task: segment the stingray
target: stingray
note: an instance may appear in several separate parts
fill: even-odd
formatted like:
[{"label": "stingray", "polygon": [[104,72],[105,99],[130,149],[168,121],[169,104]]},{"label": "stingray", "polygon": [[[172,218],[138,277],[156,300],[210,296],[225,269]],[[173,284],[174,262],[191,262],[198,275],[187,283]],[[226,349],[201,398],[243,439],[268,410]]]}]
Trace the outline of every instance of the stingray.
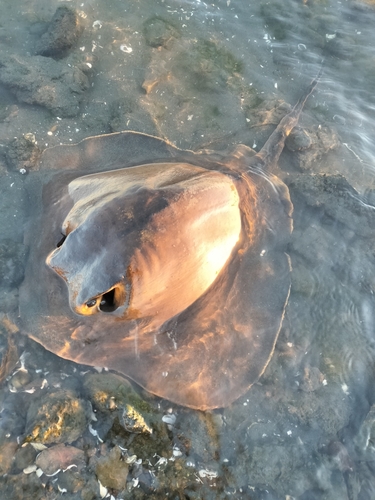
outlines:
[{"label": "stingray", "polygon": [[285,139],[296,124],[305,102],[317,83],[315,79],[290,113],[285,116],[258,153],[243,145],[237,145],[230,154],[221,155],[211,152],[196,153],[179,149],[159,138],[131,131],[90,137],[75,145],[62,145],[44,151],[40,166],[43,182],[42,203],[26,234],[30,251],[23,284],[20,291],[19,325],[29,336],[60,357],[79,363],[114,370],[130,378],[151,393],[181,405],[203,410],[227,406],[246,392],[264,372],[274,351],[290,290],[290,260],[285,251],[292,228],[292,205],[287,186],[272,173],[284,146]]}]

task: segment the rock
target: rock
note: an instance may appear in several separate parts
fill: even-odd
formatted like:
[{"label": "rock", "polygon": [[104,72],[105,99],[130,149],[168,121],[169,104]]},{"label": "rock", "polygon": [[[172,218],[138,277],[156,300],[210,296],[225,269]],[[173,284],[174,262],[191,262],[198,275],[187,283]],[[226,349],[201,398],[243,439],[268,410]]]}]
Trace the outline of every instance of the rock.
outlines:
[{"label": "rock", "polygon": [[10,471],[13,464],[14,460],[15,453],[18,447],[17,442],[13,441],[8,441],[0,445],[0,475],[6,474]]},{"label": "rock", "polygon": [[28,410],[27,415],[26,424],[27,442],[41,442],[45,444],[60,443],[71,443],[80,437],[87,427],[91,410],[89,403],[77,397],[73,391],[65,390],[61,390],[53,393],[47,393],[43,397],[33,400]]},{"label": "rock", "polygon": [[38,456],[35,463],[38,467],[42,469],[45,474],[50,475],[54,474],[57,470],[61,469],[64,470],[75,464],[78,467],[74,467],[74,471],[81,469],[85,464],[85,459],[84,452],[78,448],[61,443],[51,447],[42,451]]},{"label": "rock", "polygon": [[63,57],[67,51],[75,45],[82,33],[84,28],[76,11],[66,6],[62,6],[57,8],[57,9],[49,24],[47,32],[43,34],[36,47],[36,54],[38,55],[57,58]]},{"label": "rock", "polygon": [[97,374],[99,373],[87,373],[84,379],[84,387],[90,400],[95,408],[104,413],[111,413],[118,408],[124,408],[126,404],[130,404],[139,408],[142,407],[145,411],[150,410],[149,405],[142,400],[132,387],[129,381],[123,377],[110,373]]},{"label": "rock", "polygon": [[353,461],[349,455],[347,448],[339,441],[331,441],[325,449],[322,449],[322,452],[326,453],[330,460],[332,467],[338,469],[342,472],[350,471],[351,473],[354,469],[354,465]]},{"label": "rock", "polygon": [[308,149],[312,144],[312,139],[306,131],[300,127],[295,127],[291,132],[287,138],[285,144],[288,149],[293,152]]},{"label": "rock", "polygon": [[0,55],[0,81],[14,93],[19,101],[29,104],[35,104],[48,108],[55,116],[64,117],[73,117],[78,114],[83,92],[88,88],[88,78],[80,69],[75,66],[40,56]]},{"label": "rock", "polygon": [[362,457],[365,457],[369,460],[375,461],[375,404],[370,409],[362,423],[357,434],[354,439],[354,443],[358,454]]},{"label": "rock", "polygon": [[[243,70],[243,62],[216,41],[206,40],[187,40],[180,38],[175,40],[170,49],[160,47],[152,52],[150,62],[145,72],[145,78],[142,84],[145,94],[140,101],[144,109],[148,111],[155,125],[157,135],[166,137],[180,147],[197,148],[223,136],[228,130],[235,131],[244,125],[245,118],[239,106],[239,95],[243,95],[244,85],[241,74]],[[196,96],[205,96],[203,100]]]},{"label": "rock", "polygon": [[42,151],[37,144],[34,133],[27,133],[11,141],[6,150],[6,154],[5,154],[9,167],[17,170],[26,169],[26,170],[34,167],[38,164]]},{"label": "rock", "polygon": [[37,451],[33,448],[31,444],[27,444],[19,448],[15,454],[15,465],[17,469],[22,470],[33,464],[37,454]]},{"label": "rock", "polygon": [[140,434],[152,434],[152,428],[146,423],[145,419],[140,412],[135,409],[132,405],[126,404],[124,411],[122,415],[122,421],[125,429],[129,432]]},{"label": "rock", "polygon": [[9,289],[16,287],[22,282],[24,275],[24,264],[26,256],[26,250],[24,245],[11,240],[0,241],[0,280],[2,287]]},{"label": "rock", "polygon": [[[82,473],[81,471],[79,472],[74,468],[73,468],[59,474],[58,479],[58,483],[57,488],[60,493],[65,492],[68,494],[71,493],[75,493],[82,490],[85,485],[87,481],[87,475]],[[78,496],[72,497],[77,498]],[[61,497],[64,498],[65,495]],[[98,498],[97,496],[93,498]],[[79,495],[78,498],[81,498]]]},{"label": "rock", "polygon": [[0,315],[0,382],[2,382],[11,372],[14,368],[18,360],[18,354],[17,343],[13,335],[15,332],[12,327],[15,326],[4,316],[2,312]]},{"label": "rock", "polygon": [[293,130],[286,141],[286,146],[289,151],[293,152],[293,155],[288,156],[288,160],[296,167],[304,171],[311,171],[316,165],[318,160],[328,153],[338,148],[340,144],[339,138],[336,131],[329,127],[321,126],[319,126],[303,129],[299,127]]},{"label": "rock", "polygon": [[161,18],[157,17],[153,17],[144,23],[143,29],[145,38],[148,45],[154,48],[161,47],[167,48],[173,39],[179,37],[179,33],[177,29],[169,23]]},{"label": "rock", "polygon": [[321,387],[324,379],[323,375],[317,367],[312,367],[308,366],[304,368],[304,373],[303,378],[300,384],[300,389],[306,392],[311,392],[315,391]]},{"label": "rock", "polygon": [[307,205],[315,208],[321,208],[331,219],[341,223],[359,235],[367,237],[372,237],[375,227],[375,222],[374,211],[371,205],[361,202],[359,193],[340,175],[327,175],[323,174],[315,175],[300,175],[296,174],[289,178],[284,179],[291,192],[292,201],[302,198]]},{"label": "rock", "polygon": [[119,447],[115,446],[109,453],[107,456],[103,456],[99,459],[95,469],[98,479],[103,486],[117,490],[125,489],[128,472],[128,465],[122,458],[122,453]]}]

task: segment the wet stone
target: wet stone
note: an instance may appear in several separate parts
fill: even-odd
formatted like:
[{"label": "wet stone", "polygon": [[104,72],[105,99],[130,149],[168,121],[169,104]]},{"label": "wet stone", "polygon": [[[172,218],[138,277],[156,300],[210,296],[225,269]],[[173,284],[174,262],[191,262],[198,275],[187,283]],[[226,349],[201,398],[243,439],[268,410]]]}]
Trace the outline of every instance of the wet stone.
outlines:
[{"label": "wet stone", "polygon": [[44,107],[51,111],[55,116],[64,117],[73,117],[78,114],[83,92],[88,88],[89,83],[86,75],[73,64],[62,63],[42,56],[22,56],[18,55],[0,55],[0,82],[4,85],[16,96],[19,101],[29,104],[36,104]]},{"label": "wet stone", "polygon": [[[22,500],[28,499],[37,500],[44,500],[51,497],[50,495],[46,496],[46,491],[40,480],[35,473],[28,474],[21,473],[13,475],[8,475],[4,477],[0,477],[0,491],[3,499]],[[55,494],[53,498],[56,498]]]},{"label": "wet stone", "polygon": [[64,470],[75,464],[74,471],[78,470],[84,466],[85,462],[84,452],[78,448],[61,443],[51,447],[42,451],[38,456],[35,463],[38,467],[42,469],[45,474],[49,475],[53,474],[60,469]]},{"label": "wet stone", "polygon": [[0,313],[0,382],[4,380],[11,372],[14,368],[17,362],[18,358],[18,352],[17,345],[13,337],[12,332],[7,329],[5,320],[3,324],[1,316],[2,313]]},{"label": "wet stone", "polygon": [[300,127],[295,127],[287,138],[286,141],[286,147],[291,151],[299,151],[307,149],[312,145],[312,141],[309,135],[305,130]]},{"label": "wet stone", "polygon": [[107,374],[87,373],[84,379],[84,387],[88,397],[96,409],[104,413],[110,413],[119,408],[124,408],[126,404],[131,404],[139,409],[141,405],[144,410],[150,410],[149,405],[142,400],[132,387],[129,381],[123,377],[113,374]]},{"label": "wet stone", "polygon": [[0,241],[0,280],[1,286],[9,289],[17,286],[22,282],[24,275],[24,263],[26,255],[26,249],[24,245],[11,240]]},{"label": "wet stone", "polygon": [[86,477],[80,472],[77,472],[74,468],[59,474],[58,478],[57,487],[57,491],[67,493],[67,494],[71,493],[75,493],[81,491],[84,486],[86,481]]},{"label": "wet stone", "polygon": [[360,456],[365,456],[369,458],[371,457],[371,460],[375,460],[375,405],[371,406],[369,411],[362,423],[360,427],[357,435],[354,440],[355,445],[358,452]]},{"label": "wet stone", "polygon": [[84,385],[89,398],[94,408],[111,417],[111,422],[118,418],[123,426],[128,432],[139,433],[147,435],[152,434],[152,428],[151,421],[158,417],[149,404],[142,399],[135,391],[132,387],[129,381],[122,377],[114,374],[96,374],[92,373],[86,375]]},{"label": "wet stone", "polygon": [[331,151],[336,150],[340,144],[339,138],[336,131],[329,127],[319,126],[306,129],[299,128],[291,133],[286,142],[287,149],[294,154],[288,156],[288,162],[293,164],[296,167],[304,171],[311,171],[319,165],[319,160]]},{"label": "wet stone", "polygon": [[315,391],[321,387],[324,379],[323,375],[317,367],[310,367],[308,366],[304,368],[304,373],[303,378],[299,386],[301,390],[307,392],[311,392]]},{"label": "wet stone", "polygon": [[0,474],[7,474],[11,469],[13,465],[14,460],[15,452],[18,446],[18,444],[14,441],[8,441],[0,445]]},{"label": "wet stone", "polygon": [[122,422],[124,427],[127,431],[139,434],[139,433],[146,434],[152,434],[152,429],[147,423],[145,419],[140,412],[135,409],[132,405],[127,404],[122,415]]},{"label": "wet stone", "polygon": [[49,24],[47,32],[43,34],[36,47],[36,54],[49,57],[59,58],[64,56],[67,51],[75,45],[83,31],[83,26],[77,12],[66,6],[62,6],[57,9]]},{"label": "wet stone", "polygon": [[60,443],[71,443],[80,437],[82,433],[86,430],[91,412],[91,408],[89,403],[79,398],[73,391],[65,390],[61,390],[54,393],[48,393],[39,400],[34,400],[31,404],[27,413],[26,432],[27,436],[26,441],[31,442],[40,442],[45,444]]},{"label": "wet stone", "polygon": [[162,46],[162,47],[166,48],[173,39],[179,37],[179,33],[176,28],[166,21],[158,17],[153,17],[145,22],[143,27],[145,39],[147,44],[152,47],[155,48]]},{"label": "wet stone", "polygon": [[350,456],[346,447],[339,441],[332,441],[320,451],[328,455],[332,468],[337,468],[342,472],[353,471],[354,465],[353,461]]},{"label": "wet stone", "polygon": [[37,454],[37,451],[33,448],[31,444],[27,444],[24,446],[20,447],[17,451],[15,455],[15,465],[17,469],[22,470],[33,464]]},{"label": "wet stone", "polygon": [[17,170],[24,169],[28,170],[34,168],[38,163],[42,152],[38,145],[37,145],[35,136],[31,133],[27,133],[11,141],[6,150],[6,159],[10,168]]},{"label": "wet stone", "polygon": [[97,476],[102,485],[108,488],[112,488],[116,490],[120,490],[125,489],[128,472],[128,465],[122,457],[122,453],[119,447],[115,446],[109,453],[107,456],[100,457],[97,463],[95,470]]},{"label": "wet stone", "polygon": [[319,175],[294,175],[290,178],[286,178],[286,182],[290,190],[293,203],[301,197],[307,205],[316,208],[321,208],[330,217],[334,220],[353,230],[356,234],[367,237],[372,237],[375,226],[375,219],[372,207],[360,202],[360,198],[358,192],[352,188],[343,176],[335,175],[317,174]]},{"label": "wet stone", "polygon": [[[142,107],[148,111],[156,127],[156,135],[166,136],[180,147],[198,148],[202,146],[202,136],[205,144],[224,135],[228,129],[235,131],[245,122],[239,103],[239,95],[243,94],[244,87],[241,75],[243,71],[243,62],[219,43],[209,40],[185,40],[181,38],[175,40],[170,49],[161,48],[152,52],[151,60],[145,72],[145,78],[142,84],[145,94],[141,99]],[[197,93],[206,95],[204,101],[197,99]],[[224,121],[226,125],[225,131],[223,127]],[[169,109],[175,110],[172,114]]]}]

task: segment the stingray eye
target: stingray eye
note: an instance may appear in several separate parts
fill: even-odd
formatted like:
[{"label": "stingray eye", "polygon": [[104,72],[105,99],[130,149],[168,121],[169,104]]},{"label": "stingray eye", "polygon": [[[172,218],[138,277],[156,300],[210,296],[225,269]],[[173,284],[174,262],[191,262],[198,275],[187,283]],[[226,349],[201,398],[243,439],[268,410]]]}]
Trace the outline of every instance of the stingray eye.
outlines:
[{"label": "stingray eye", "polygon": [[90,299],[87,303],[86,301],[86,306],[90,308],[94,307],[95,306],[97,302],[96,299]]},{"label": "stingray eye", "polygon": [[109,313],[113,312],[122,306],[127,305],[127,301],[129,300],[129,293],[125,289],[125,287],[120,284],[107,291],[103,293],[99,300],[100,300],[99,305],[99,310],[105,313]]},{"label": "stingray eye", "polygon": [[112,312],[117,309],[118,305],[116,300],[115,299],[115,288],[103,294],[100,301],[100,305],[99,307],[101,311],[106,312]]},{"label": "stingray eye", "polygon": [[62,237],[59,241],[56,246],[58,248],[62,246],[67,236],[63,234],[62,233]]}]

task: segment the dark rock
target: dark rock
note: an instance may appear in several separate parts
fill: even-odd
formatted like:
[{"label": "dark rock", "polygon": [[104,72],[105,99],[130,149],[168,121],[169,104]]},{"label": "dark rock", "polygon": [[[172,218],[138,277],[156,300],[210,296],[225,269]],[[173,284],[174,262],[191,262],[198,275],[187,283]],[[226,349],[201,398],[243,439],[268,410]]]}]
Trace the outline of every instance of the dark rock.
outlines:
[{"label": "dark rock", "polygon": [[24,245],[11,240],[0,241],[0,280],[2,287],[11,288],[18,286],[22,282],[24,275],[24,263],[26,255],[26,250]]},{"label": "dark rock", "polygon": [[291,192],[293,202],[296,195],[303,198],[308,206],[324,209],[325,214],[329,216],[333,221],[339,222],[361,236],[370,237],[374,234],[375,220],[373,207],[361,202],[361,198],[358,192],[352,188],[345,178],[339,175],[310,175],[302,174],[295,175],[291,178],[286,178],[286,182]]},{"label": "dark rock", "polygon": [[327,53],[333,55],[333,56],[343,60],[353,60],[355,53],[355,49],[356,44],[353,38],[344,33],[340,32],[336,32],[336,37],[328,41],[325,48]]},{"label": "dark rock", "polygon": [[14,325],[6,318],[1,318],[0,325],[0,383],[11,373],[18,360],[18,353],[17,344],[13,335],[12,327]]},{"label": "dark rock", "polygon": [[57,58],[63,57],[69,49],[73,47],[82,33],[83,29],[79,16],[74,10],[66,6],[62,6],[57,9],[49,25],[47,32],[43,34],[36,47],[36,54],[38,55]]},{"label": "dark rock", "polygon": [[147,44],[152,47],[162,47],[166,48],[173,39],[178,37],[179,33],[176,28],[169,23],[158,17],[154,17],[144,22],[144,34]]},{"label": "dark rock", "polygon": [[6,157],[9,167],[17,170],[34,168],[38,163],[42,152],[36,142],[35,136],[31,133],[28,133],[11,141],[6,150]]},{"label": "dark rock", "polygon": [[321,387],[324,379],[323,375],[317,367],[306,366],[304,369],[304,373],[303,378],[300,384],[300,389],[306,392],[311,392],[315,391]]},{"label": "dark rock", "polygon": [[354,467],[354,463],[349,455],[347,448],[339,441],[331,441],[325,449],[322,449],[322,452],[325,452],[330,458],[333,467],[338,469],[342,472],[353,471]]},{"label": "dark rock", "polygon": [[292,152],[304,150],[310,147],[312,143],[312,140],[309,135],[305,130],[300,127],[295,127],[287,138],[286,141],[286,147]]},{"label": "dark rock", "polygon": [[128,465],[122,458],[122,453],[119,447],[115,446],[109,453],[108,455],[100,458],[96,466],[96,474],[102,485],[108,488],[112,488],[118,490],[122,490],[126,485],[126,481],[128,473]]},{"label": "dark rock", "polygon": [[0,56],[0,81],[15,94],[19,101],[29,104],[36,104],[45,107],[58,117],[73,117],[78,114],[83,92],[88,88],[88,78],[78,67],[40,56],[26,56],[12,55],[10,56]]},{"label": "dark rock", "polygon": [[[75,493],[82,490],[86,482],[86,476],[79,472],[74,468],[59,474],[57,489],[60,492],[65,491],[69,496],[69,493]],[[67,498],[67,500],[74,499],[78,497],[76,496],[72,497],[63,495],[62,498]],[[80,495],[78,498],[81,498]]]},{"label": "dark rock", "polygon": [[37,452],[33,447],[31,444],[27,444],[18,449],[15,455],[15,466],[20,470],[22,470],[30,465],[32,465],[34,462]]},{"label": "dark rock", "polygon": [[65,469],[74,464],[78,466],[78,471],[84,464],[84,452],[77,448],[60,443],[60,444],[51,447],[42,451],[38,456],[36,460],[36,465],[43,470],[44,474],[51,475],[60,469]]},{"label": "dark rock", "polygon": [[328,127],[323,126],[319,126],[306,129],[302,129],[298,127],[292,131],[286,142],[286,148],[294,154],[288,156],[288,161],[290,162],[296,167],[304,171],[310,171],[316,168],[316,163],[325,155],[331,151],[337,149],[340,144],[339,138],[335,130]]},{"label": "dark rock", "polygon": [[18,447],[17,441],[7,441],[0,445],[0,475],[7,474],[10,470],[13,464],[15,452]]},{"label": "dark rock", "polygon": [[42,442],[43,444],[58,443],[71,443],[80,437],[87,427],[91,410],[90,405],[85,401],[77,397],[73,391],[63,390],[52,393],[47,393],[43,397],[33,400],[28,410],[27,415],[26,430],[27,436],[26,441],[31,442]]}]

